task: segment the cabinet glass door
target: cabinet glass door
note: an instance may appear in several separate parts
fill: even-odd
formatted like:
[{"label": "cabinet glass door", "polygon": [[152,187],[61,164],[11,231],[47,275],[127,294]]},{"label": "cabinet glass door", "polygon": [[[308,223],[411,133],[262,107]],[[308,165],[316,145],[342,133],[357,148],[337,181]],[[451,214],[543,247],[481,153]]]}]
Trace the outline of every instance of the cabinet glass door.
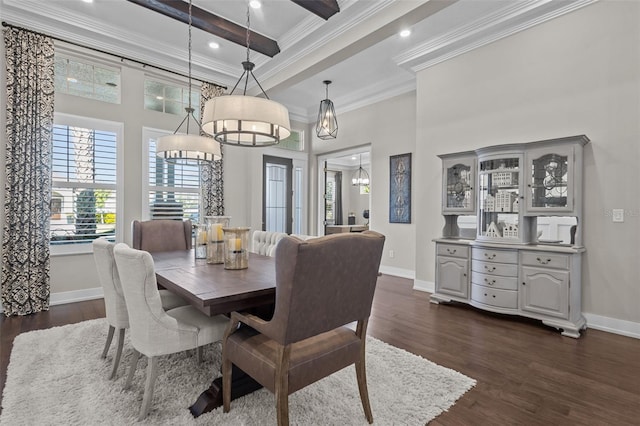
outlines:
[{"label": "cabinet glass door", "polygon": [[502,158],[480,161],[479,182],[479,198],[478,239],[499,239],[521,240],[521,236],[519,232],[519,214],[520,192],[519,181],[521,160],[518,156],[510,158]]},{"label": "cabinet glass door", "polygon": [[443,212],[474,212],[475,208],[474,201],[474,188],[475,164],[473,159],[452,159],[444,162],[444,171]]},{"label": "cabinet glass door", "polygon": [[572,155],[570,150],[565,151],[561,150],[552,152],[541,150],[537,150],[528,153],[529,175],[527,185],[527,211],[562,211],[567,212],[573,209],[572,203],[573,199],[571,192]]}]

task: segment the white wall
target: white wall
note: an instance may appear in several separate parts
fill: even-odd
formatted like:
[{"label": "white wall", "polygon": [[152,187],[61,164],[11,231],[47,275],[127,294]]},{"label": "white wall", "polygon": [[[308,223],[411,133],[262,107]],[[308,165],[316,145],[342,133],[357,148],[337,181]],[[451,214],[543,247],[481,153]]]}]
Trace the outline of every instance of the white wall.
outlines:
[{"label": "white wall", "polygon": [[[417,136],[415,178],[422,184],[415,198],[420,217],[416,226],[418,242],[416,253],[417,279],[427,281],[434,280],[434,245],[427,242],[441,234],[443,220],[440,212],[441,166],[436,154],[466,150],[488,145],[532,141],[585,133],[593,141],[585,147],[584,163],[585,182],[583,232],[586,249],[583,265],[583,310],[594,315],[640,323],[640,248],[640,173],[640,6],[638,2],[602,1],[425,70],[417,74]],[[612,223],[611,211],[614,207],[625,209],[625,223]]]},{"label": "white wall", "polygon": [[[382,261],[383,270],[403,276],[412,276],[415,269],[415,249],[416,209],[414,203],[412,209],[412,224],[389,224],[389,156],[413,152],[415,148],[416,110],[416,101],[415,92],[411,92],[349,112],[342,113],[337,109],[339,124],[338,139],[323,141],[314,137],[312,141],[312,153],[316,155],[371,144],[371,162],[370,166],[371,188],[371,205],[370,228],[387,236]],[[314,213],[313,224],[317,224],[317,201],[313,202],[312,209]],[[315,181],[313,201],[317,199],[317,176]],[[413,174],[412,193],[416,196],[415,184],[416,178]],[[389,250],[394,250],[394,258],[389,257]],[[418,163],[414,161],[413,166],[414,172]],[[361,211],[355,211],[361,218]]]}]

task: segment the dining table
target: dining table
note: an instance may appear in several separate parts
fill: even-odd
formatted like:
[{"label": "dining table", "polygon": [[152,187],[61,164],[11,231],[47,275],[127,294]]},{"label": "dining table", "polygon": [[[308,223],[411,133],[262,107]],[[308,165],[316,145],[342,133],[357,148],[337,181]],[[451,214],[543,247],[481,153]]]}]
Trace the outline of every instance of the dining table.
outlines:
[{"label": "dining table", "polygon": [[[272,314],[275,301],[275,258],[252,253],[249,254],[248,269],[225,269],[225,264],[209,264],[206,259],[196,259],[194,249],[151,253],[154,261],[154,266],[158,285],[180,296],[203,313],[209,316],[228,314],[234,311],[248,311],[269,320]],[[222,405],[222,377],[216,377],[210,387],[203,392],[189,409],[195,418]],[[232,386],[232,400],[259,389],[261,385],[256,382],[249,376],[234,366]]]}]

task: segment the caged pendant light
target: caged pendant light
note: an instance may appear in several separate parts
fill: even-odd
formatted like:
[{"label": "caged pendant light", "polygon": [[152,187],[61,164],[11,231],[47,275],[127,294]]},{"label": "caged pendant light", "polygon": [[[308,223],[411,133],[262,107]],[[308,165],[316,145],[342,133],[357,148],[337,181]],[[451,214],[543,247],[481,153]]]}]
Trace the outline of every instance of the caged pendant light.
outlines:
[{"label": "caged pendant light", "polygon": [[369,185],[370,181],[369,175],[367,171],[362,167],[361,160],[361,153],[360,156],[360,163],[359,168],[355,172],[352,177],[352,186],[365,186]]},{"label": "caged pendant light", "polygon": [[[233,88],[229,95],[225,95],[214,98],[206,102],[203,117],[203,129],[209,134],[213,135],[218,142],[224,144],[247,147],[264,147],[277,144],[290,135],[290,127],[289,114],[287,108],[279,103],[270,100],[253,73],[255,64],[249,60],[250,46],[250,14],[249,7],[247,7],[247,29],[246,42],[247,48],[246,61],[242,62],[243,72]],[[249,76],[255,81],[265,97],[260,98],[246,94]],[[233,93],[244,77],[244,89],[242,95],[233,95]]]},{"label": "caged pendant light", "polygon": [[320,106],[316,126],[316,131],[317,137],[323,140],[334,139],[337,137],[338,127],[337,119],[333,102],[328,97],[328,86],[332,83],[329,79],[322,82],[326,85],[326,98],[320,102]]},{"label": "caged pendant light", "polygon": [[[192,38],[191,34],[192,30],[192,2],[189,0],[188,45],[188,105],[185,109],[187,114],[173,134],[160,137],[157,141],[156,152],[158,157],[162,157],[169,162],[187,162],[212,161],[221,159],[221,151],[219,143],[210,137],[200,136],[204,132],[199,121],[195,118],[194,109],[191,104],[192,88],[191,68],[192,68],[191,52]],[[198,129],[199,135],[189,134],[190,124],[191,119],[194,121]],[[186,121],[186,134],[181,134],[177,133]]]}]

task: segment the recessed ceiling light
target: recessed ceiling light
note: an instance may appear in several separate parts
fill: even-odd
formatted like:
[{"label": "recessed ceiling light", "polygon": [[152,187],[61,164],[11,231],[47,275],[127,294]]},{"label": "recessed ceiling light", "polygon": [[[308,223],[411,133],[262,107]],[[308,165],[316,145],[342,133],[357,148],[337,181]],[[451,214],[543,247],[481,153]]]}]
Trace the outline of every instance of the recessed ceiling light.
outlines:
[{"label": "recessed ceiling light", "polygon": [[406,29],[404,30],[403,30],[399,33],[401,37],[405,38],[409,36],[411,33],[411,31],[407,29]]},{"label": "recessed ceiling light", "polygon": [[252,8],[257,9],[261,8],[261,4],[260,1],[256,0],[251,0],[250,3],[249,3]]},{"label": "recessed ceiling light", "polygon": [[351,160],[355,160],[358,158],[356,156],[352,156],[351,159]]},{"label": "recessed ceiling light", "polygon": [[83,2],[88,3],[93,3],[93,0],[82,0]]},{"label": "recessed ceiling light", "polygon": [[216,42],[210,42],[209,45],[210,48],[215,49],[217,49],[221,46]]}]

